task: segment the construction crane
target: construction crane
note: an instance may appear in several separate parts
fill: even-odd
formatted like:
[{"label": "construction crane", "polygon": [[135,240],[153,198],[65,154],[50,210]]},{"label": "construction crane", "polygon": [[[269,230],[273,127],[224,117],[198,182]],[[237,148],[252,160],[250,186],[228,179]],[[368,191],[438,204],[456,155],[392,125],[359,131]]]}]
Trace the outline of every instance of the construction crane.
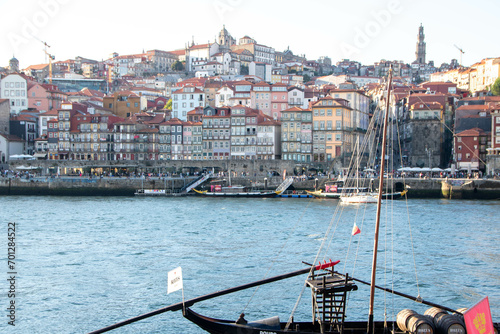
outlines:
[{"label": "construction crane", "polygon": [[47,47],[50,48],[51,46],[47,44],[48,43],[41,40],[34,36],[32,37],[39,41],[44,45],[45,61],[46,64],[47,60],[47,56],[49,59],[49,83],[52,84],[52,60],[55,60],[55,56],[47,52]]},{"label": "construction crane", "polygon": [[454,45],[460,52],[460,66],[462,66],[462,56],[465,52],[461,49],[463,48],[461,48],[456,45]]},{"label": "construction crane", "polygon": [[46,51],[45,50],[46,56],[50,57],[49,58],[49,83],[52,84],[52,60],[55,60],[55,56],[50,54]]},{"label": "construction crane", "polygon": [[[34,36],[31,36],[40,42],[44,45],[44,52],[46,56],[47,57],[49,54],[47,52],[47,46],[48,48],[52,47],[45,42],[41,40]],[[46,58],[45,59],[45,63],[47,62],[47,58]]]}]

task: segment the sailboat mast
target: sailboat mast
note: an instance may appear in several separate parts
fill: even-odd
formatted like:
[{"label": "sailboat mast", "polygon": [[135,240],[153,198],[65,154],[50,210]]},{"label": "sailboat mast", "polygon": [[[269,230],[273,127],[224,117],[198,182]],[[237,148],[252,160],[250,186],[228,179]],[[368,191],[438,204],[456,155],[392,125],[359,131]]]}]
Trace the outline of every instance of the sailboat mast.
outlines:
[{"label": "sailboat mast", "polygon": [[376,277],[377,256],[380,221],[381,206],[383,187],[385,162],[387,134],[387,126],[390,103],[390,99],[392,80],[392,65],[389,71],[386,104],[386,108],[384,116],[383,129],[381,162],[380,166],[379,187],[377,206],[376,223],[375,227],[374,242],[373,256],[370,289],[370,301],[369,310],[368,333],[374,333],[374,327],[373,323],[375,285]]}]

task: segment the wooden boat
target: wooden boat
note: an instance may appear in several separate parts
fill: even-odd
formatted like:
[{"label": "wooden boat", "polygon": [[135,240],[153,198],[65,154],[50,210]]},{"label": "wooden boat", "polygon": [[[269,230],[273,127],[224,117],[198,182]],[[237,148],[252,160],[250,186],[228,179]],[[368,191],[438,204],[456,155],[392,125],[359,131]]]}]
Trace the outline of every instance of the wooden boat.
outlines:
[{"label": "wooden boat", "polygon": [[366,187],[362,188],[358,187],[345,187],[343,181],[334,181],[332,182],[327,182],[325,185],[325,190],[320,189],[315,191],[305,191],[309,194],[317,198],[338,199],[340,198],[342,194],[349,194],[361,192],[368,192],[370,188]]},{"label": "wooden boat", "polygon": [[212,191],[205,190],[201,191],[196,189],[193,189],[196,193],[204,196],[221,197],[276,197],[277,193],[276,191],[259,191],[251,190],[246,187],[238,186],[232,186],[230,187],[220,187],[220,191],[216,188]]},{"label": "wooden boat", "polygon": [[407,189],[404,190],[399,192],[387,193],[383,193],[382,195],[382,199],[393,200],[401,199],[404,198],[408,191]]},{"label": "wooden boat", "polygon": [[280,194],[284,192],[293,182],[293,178],[285,178],[283,182],[274,190],[268,191],[253,190],[243,186],[229,186],[225,187],[219,184],[212,184],[210,187],[210,191],[206,190],[198,190],[194,187],[193,189],[197,194],[205,196],[220,197],[275,197]]}]

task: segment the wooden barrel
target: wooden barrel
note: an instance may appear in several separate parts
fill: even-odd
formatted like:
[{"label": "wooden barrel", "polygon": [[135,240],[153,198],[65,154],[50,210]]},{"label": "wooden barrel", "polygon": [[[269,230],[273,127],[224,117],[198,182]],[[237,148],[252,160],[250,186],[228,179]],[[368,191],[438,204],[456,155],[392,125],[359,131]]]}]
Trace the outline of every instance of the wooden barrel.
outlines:
[{"label": "wooden barrel", "polygon": [[417,315],[418,313],[410,309],[404,309],[398,313],[396,318],[397,324],[400,330],[406,332],[408,327],[407,327],[409,319],[414,315]]},{"label": "wooden barrel", "polygon": [[434,307],[427,309],[424,313],[424,315],[427,315],[433,318],[440,314],[448,314],[446,311],[440,308],[436,307]]},{"label": "wooden barrel", "polygon": [[469,308],[460,308],[455,311],[460,314],[461,314],[465,313],[468,309]]},{"label": "wooden barrel", "polygon": [[434,320],[437,334],[466,334],[465,325],[463,321],[460,316],[456,315],[445,314],[441,314],[434,318]]},{"label": "wooden barrel", "polygon": [[432,318],[428,316],[418,314],[410,317],[410,318],[407,325],[407,331],[413,334],[434,334],[434,326]]}]

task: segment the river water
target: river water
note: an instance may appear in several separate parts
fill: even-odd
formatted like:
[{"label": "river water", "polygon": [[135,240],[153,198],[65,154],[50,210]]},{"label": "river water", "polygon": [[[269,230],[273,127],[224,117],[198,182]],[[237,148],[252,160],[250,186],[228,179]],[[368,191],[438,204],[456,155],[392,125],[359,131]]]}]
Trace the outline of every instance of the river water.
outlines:
[{"label": "river water", "polygon": [[[0,329],[1,333],[86,333],[181,301],[183,293],[179,291],[167,295],[167,272],[182,266],[185,300],[271,276],[305,268],[301,261],[313,262],[327,230],[335,231],[334,239],[324,243],[328,259],[343,261],[335,268],[369,282],[373,242],[373,217],[376,207],[343,207],[339,221],[331,220],[338,203],[333,200],[301,199],[219,199],[195,197],[172,198],[60,197],[1,197],[1,211],[3,236],[1,259],[4,277],[0,286],[0,307],[3,311]],[[383,211],[394,213],[395,221],[383,218],[377,283],[451,308],[470,307],[488,295],[494,321],[500,321],[500,206],[498,201],[422,200],[413,199],[408,201],[395,201]],[[242,311],[251,320],[277,315],[286,320],[301,293],[305,276],[298,277],[202,302],[193,306],[194,310],[209,316],[236,319]],[[180,311],[164,313],[115,330],[111,333],[203,333],[198,327],[183,318]],[[16,222],[16,279],[15,283],[16,327],[8,326],[7,309],[8,305],[7,222]],[[385,308],[390,317],[406,307],[423,313],[429,307],[377,292],[375,319],[381,319]],[[351,293],[347,313],[348,320],[363,320],[367,318],[369,288],[358,283],[359,290]],[[296,320],[310,320],[310,292],[306,290],[294,316]],[[354,219],[363,232],[350,238]],[[364,224],[359,219],[363,216],[370,217]],[[411,223],[411,236],[408,231],[408,217]]]}]

